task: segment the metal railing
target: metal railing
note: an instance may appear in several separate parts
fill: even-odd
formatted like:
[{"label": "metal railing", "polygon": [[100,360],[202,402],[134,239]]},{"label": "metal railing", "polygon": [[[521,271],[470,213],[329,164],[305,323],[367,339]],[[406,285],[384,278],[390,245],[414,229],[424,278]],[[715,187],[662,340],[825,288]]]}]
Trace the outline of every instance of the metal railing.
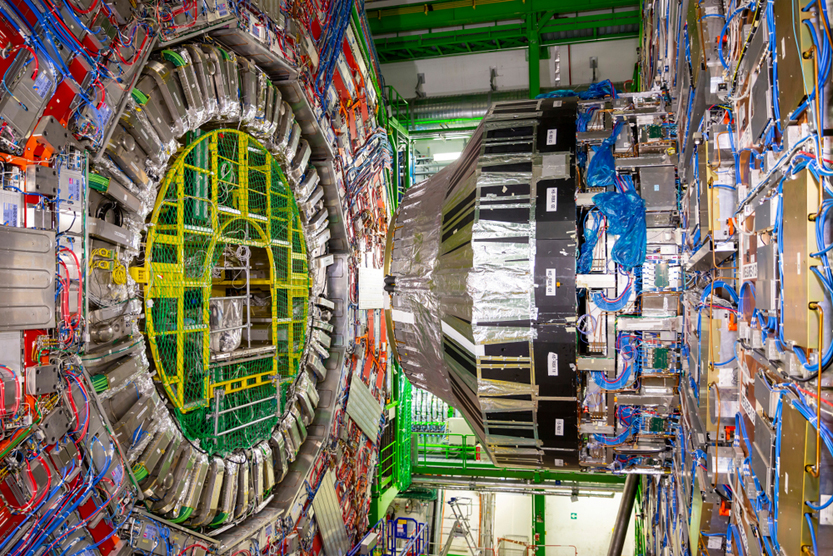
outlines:
[{"label": "metal railing", "polygon": [[[529,545],[527,548],[526,556],[534,556],[538,555],[543,556],[578,556],[578,551],[576,545],[543,544],[545,545]],[[543,549],[543,554],[538,552],[539,549]]]},{"label": "metal railing", "polygon": [[497,539],[498,549],[498,553],[500,556],[516,554],[524,556],[578,556],[577,546],[573,545],[553,544],[531,544],[513,539],[502,537]]},{"label": "metal railing", "polygon": [[410,105],[406,99],[392,86],[388,85],[386,88],[387,97],[391,112],[392,117],[402,124],[407,126],[411,121],[411,116]]},{"label": "metal railing", "polygon": [[[386,525],[387,531],[388,551],[386,556],[419,556],[428,554],[429,536],[429,529],[427,524],[418,522],[412,518],[399,517],[388,521]],[[404,545],[398,546],[400,540],[406,541]]]},{"label": "metal railing", "polygon": [[464,469],[471,467],[481,468],[493,466],[487,457],[484,450],[479,446],[477,438],[473,435],[457,434],[441,432],[413,432],[412,435],[416,437],[416,465],[427,467],[434,465],[449,466],[458,466]]},{"label": "metal railing", "polygon": [[[428,525],[411,518],[400,517],[393,519],[381,519],[365,533],[361,540],[348,552],[347,556],[358,556],[362,551],[362,545],[367,541],[376,543],[369,547],[368,556],[427,556],[430,538]],[[370,541],[371,536],[375,536],[375,541]]]}]

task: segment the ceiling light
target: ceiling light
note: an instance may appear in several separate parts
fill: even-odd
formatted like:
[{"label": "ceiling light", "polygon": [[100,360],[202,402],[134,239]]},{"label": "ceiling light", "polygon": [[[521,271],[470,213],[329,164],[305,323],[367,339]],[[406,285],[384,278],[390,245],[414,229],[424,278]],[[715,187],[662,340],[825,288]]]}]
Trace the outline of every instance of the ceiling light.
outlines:
[{"label": "ceiling light", "polygon": [[462,153],[460,152],[447,152],[445,153],[437,153],[433,155],[434,161],[439,162],[450,162],[458,159]]}]

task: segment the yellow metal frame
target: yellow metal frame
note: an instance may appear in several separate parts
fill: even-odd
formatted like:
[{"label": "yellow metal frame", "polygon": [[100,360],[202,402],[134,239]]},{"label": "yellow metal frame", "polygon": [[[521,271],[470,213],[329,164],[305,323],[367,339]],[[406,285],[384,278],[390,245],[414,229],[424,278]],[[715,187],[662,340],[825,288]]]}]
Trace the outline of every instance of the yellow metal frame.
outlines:
[{"label": "yellow metal frame", "polygon": [[[148,229],[145,252],[145,268],[148,278],[143,292],[148,303],[157,298],[175,298],[177,305],[177,321],[175,330],[156,330],[150,304],[146,312],[146,335],[160,380],[171,401],[183,413],[208,406],[216,388],[222,388],[226,394],[259,387],[271,382],[278,388],[280,377],[294,376],[297,372],[301,350],[293,351],[295,341],[292,323],[306,322],[309,281],[306,260],[306,246],[295,201],[283,173],[270,153],[255,139],[244,132],[233,129],[218,129],[201,136],[178,155],[176,160],[169,168],[158,194]],[[269,280],[251,280],[250,284],[271,285],[272,345],[278,346],[278,325],[287,324],[287,353],[276,353],[272,358],[272,367],[269,371],[214,383],[209,373],[205,373],[202,399],[186,402],[184,395],[184,354],[187,334],[202,333],[202,353],[204,364],[210,362],[209,303],[213,286],[229,285],[212,280],[213,253],[218,243],[262,248],[267,252],[270,268]],[[186,234],[210,237],[202,275],[196,278],[185,278],[184,251]],[[272,196],[282,194],[272,189],[272,169],[276,169],[286,192],[285,220],[289,236],[288,241],[272,239]],[[249,171],[257,171],[264,175],[266,187],[265,212],[256,213],[249,210],[249,194],[260,194],[249,190]],[[187,325],[184,321],[184,295],[186,289],[200,289],[202,293],[202,324]],[[210,176],[210,199],[186,195],[184,189],[185,169]],[[185,225],[184,218],[187,198],[209,206],[211,228]],[[174,368],[160,353],[157,338],[176,334],[177,355]],[[200,168],[186,163],[187,155],[208,141],[210,169]],[[158,244],[169,245],[176,249],[176,263],[153,262],[153,247]],[[238,167],[238,184],[219,179],[218,159],[227,160]],[[222,137],[237,136],[237,161],[220,155],[217,148]],[[247,240],[224,234],[229,226],[243,220],[253,232]],[[285,248],[287,255],[287,279],[279,281],[276,275],[275,252]],[[217,202],[220,181],[234,188],[233,207],[223,206]],[[288,318],[279,317],[277,311],[277,294],[279,290],[287,292]],[[293,298],[304,298],[304,316],[300,319],[292,319]],[[159,221],[165,207],[176,209],[176,223]],[[255,151],[265,158],[262,166],[249,165],[249,154]],[[292,238],[296,233],[301,240],[301,253],[292,253]],[[293,260],[303,260],[303,272],[293,272]],[[278,360],[285,356],[289,361],[289,369],[278,369]],[[176,187],[176,195],[168,197],[170,187]],[[231,218],[221,224],[221,213]]]}]

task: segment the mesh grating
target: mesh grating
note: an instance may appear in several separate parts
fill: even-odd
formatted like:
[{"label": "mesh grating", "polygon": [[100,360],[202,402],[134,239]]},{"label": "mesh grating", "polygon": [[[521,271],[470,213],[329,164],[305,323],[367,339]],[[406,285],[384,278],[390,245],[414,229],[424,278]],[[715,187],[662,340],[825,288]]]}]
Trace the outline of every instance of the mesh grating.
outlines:
[{"label": "mesh grating", "polygon": [[149,306],[145,331],[158,375],[185,434],[209,452],[222,453],[250,447],[269,436],[280,415],[285,397],[284,384],[297,374],[307,327],[309,279],[305,244],[299,212],[277,160],[256,140],[242,131],[223,129],[197,136],[169,168],[152,214],[145,249],[149,280],[144,290]]}]

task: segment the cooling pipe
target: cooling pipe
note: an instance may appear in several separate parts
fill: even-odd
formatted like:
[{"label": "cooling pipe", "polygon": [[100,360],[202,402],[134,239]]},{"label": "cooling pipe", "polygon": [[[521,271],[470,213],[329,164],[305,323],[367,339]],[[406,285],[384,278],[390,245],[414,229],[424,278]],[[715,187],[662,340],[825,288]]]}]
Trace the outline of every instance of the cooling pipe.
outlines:
[{"label": "cooling pipe", "polygon": [[416,476],[412,477],[412,484],[419,487],[453,490],[469,490],[495,492],[510,492],[526,494],[536,493],[540,494],[570,496],[574,494],[574,490],[578,488],[580,497],[593,495],[598,496],[611,495],[622,490],[621,486],[616,484],[608,485],[589,485],[582,484],[577,487],[573,484],[563,485],[538,484],[517,480],[492,480],[477,478],[467,478]]},{"label": "cooling pipe", "polygon": [[630,519],[640,478],[638,474],[629,474],[626,480],[624,490],[609,549],[608,556],[621,556],[623,549],[626,537]]}]

